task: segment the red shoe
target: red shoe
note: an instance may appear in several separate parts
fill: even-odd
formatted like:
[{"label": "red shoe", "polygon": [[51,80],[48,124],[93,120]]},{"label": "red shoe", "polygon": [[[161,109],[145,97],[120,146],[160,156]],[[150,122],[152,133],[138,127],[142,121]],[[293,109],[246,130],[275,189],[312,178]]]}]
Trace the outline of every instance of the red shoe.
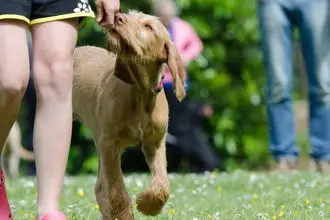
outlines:
[{"label": "red shoe", "polygon": [[52,211],[54,212],[50,212],[46,214],[41,217],[41,220],[66,220],[66,216],[61,212],[57,211]]},{"label": "red shoe", "polygon": [[12,215],[8,199],[7,198],[5,184],[5,178],[3,173],[1,169],[0,170],[0,220],[12,220]]}]

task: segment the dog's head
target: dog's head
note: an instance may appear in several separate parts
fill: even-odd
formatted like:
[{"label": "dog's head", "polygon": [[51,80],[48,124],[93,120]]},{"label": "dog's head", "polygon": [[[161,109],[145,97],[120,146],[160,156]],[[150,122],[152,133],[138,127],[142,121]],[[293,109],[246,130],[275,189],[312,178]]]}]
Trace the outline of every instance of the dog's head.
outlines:
[{"label": "dog's head", "polygon": [[[145,14],[135,11],[130,11],[128,14],[120,13],[115,14],[115,23],[111,28],[107,28],[107,39],[108,49],[116,54],[124,60],[131,61],[136,64],[140,64],[142,66],[151,66],[156,65],[160,67],[163,62],[167,64],[172,74],[174,89],[177,99],[181,101],[186,96],[184,87],[185,73],[184,65],[178,52],[171,40],[168,32],[165,27],[157,17]],[[155,76],[148,76],[154,79],[154,84],[160,85],[161,77],[158,73],[151,73]]]}]

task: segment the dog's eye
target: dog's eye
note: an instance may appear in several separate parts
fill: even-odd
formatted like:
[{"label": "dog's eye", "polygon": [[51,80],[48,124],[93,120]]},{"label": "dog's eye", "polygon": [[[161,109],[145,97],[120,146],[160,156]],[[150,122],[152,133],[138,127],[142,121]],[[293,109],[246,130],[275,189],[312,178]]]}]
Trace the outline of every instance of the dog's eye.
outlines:
[{"label": "dog's eye", "polygon": [[145,24],[144,27],[150,30],[153,30],[152,26],[149,24]]}]

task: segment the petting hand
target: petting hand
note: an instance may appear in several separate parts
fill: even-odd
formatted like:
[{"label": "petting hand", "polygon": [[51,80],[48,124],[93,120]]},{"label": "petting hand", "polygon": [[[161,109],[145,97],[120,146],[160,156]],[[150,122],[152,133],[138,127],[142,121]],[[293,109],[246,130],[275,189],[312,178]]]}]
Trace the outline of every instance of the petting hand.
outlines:
[{"label": "petting hand", "polygon": [[101,25],[105,27],[111,27],[114,23],[114,18],[116,13],[119,12],[120,8],[120,0],[96,0],[97,14],[97,16],[96,21]]}]

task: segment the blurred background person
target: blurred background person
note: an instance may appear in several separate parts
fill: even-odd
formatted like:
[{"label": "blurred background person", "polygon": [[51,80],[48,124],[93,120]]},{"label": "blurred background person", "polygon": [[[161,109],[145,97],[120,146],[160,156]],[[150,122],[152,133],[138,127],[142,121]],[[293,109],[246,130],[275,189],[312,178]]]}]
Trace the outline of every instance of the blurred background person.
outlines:
[{"label": "blurred background person", "polygon": [[[172,78],[168,68],[166,68],[163,83],[165,92],[169,105],[169,133],[177,139],[173,144],[169,143],[168,151],[169,169],[171,169],[171,160],[180,161],[181,157],[188,159],[190,170],[196,172],[210,170],[220,167],[220,159],[213,151],[211,146],[204,134],[202,125],[203,119],[213,116],[213,110],[210,105],[202,102],[194,102],[189,99],[189,95],[180,103],[175,97],[172,90]],[[203,49],[203,44],[195,31],[191,25],[177,16],[178,12],[175,3],[171,0],[154,0],[152,6],[153,13],[160,18],[162,22],[167,28],[173,42],[181,56],[186,66],[200,55]],[[189,89],[189,78],[187,73],[186,88]]]},{"label": "blurred background person", "polygon": [[292,31],[293,27],[299,27],[302,50],[306,67],[309,91],[309,131],[310,141],[312,148],[310,155],[311,159],[310,168],[314,170],[318,169],[326,172],[330,172],[330,59],[330,30],[329,1],[285,0],[287,1],[275,0],[260,0],[258,13],[260,21],[260,28],[263,54],[267,80],[266,89],[266,97],[269,128],[269,148],[273,156],[277,162],[276,170],[281,171],[289,171],[296,168],[298,158],[300,151],[296,143],[296,133],[292,105],[292,80],[293,76],[292,51]]}]

